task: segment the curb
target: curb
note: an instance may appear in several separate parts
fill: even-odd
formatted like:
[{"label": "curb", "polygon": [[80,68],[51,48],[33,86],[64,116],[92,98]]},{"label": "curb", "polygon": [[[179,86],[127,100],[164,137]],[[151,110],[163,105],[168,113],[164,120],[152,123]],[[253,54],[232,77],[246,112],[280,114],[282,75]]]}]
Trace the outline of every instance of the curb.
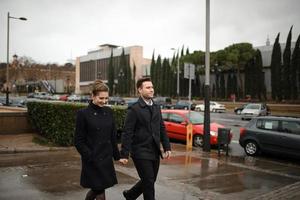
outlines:
[{"label": "curb", "polygon": [[28,153],[41,152],[58,151],[67,151],[75,149],[74,147],[26,147],[19,147],[21,148],[15,147],[17,148],[4,148],[0,149],[0,154],[6,154],[23,153]]}]

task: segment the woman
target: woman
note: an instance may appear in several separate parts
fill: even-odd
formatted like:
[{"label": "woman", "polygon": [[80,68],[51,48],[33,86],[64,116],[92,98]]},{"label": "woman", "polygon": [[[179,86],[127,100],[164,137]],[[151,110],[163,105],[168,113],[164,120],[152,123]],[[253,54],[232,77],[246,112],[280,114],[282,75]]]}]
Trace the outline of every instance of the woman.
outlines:
[{"label": "woman", "polygon": [[112,110],[108,107],[105,106],[108,100],[109,87],[100,80],[95,80],[92,87],[92,100],[89,104],[88,107],[78,111],[76,122],[75,139],[74,144],[81,156],[82,163],[81,178],[80,183],[82,187],[90,189],[86,196],[85,200],[105,200],[105,189],[111,187],[115,184],[117,184],[117,180],[115,170],[113,163],[112,157],[116,160],[120,159],[119,152],[116,141],[116,130]]}]

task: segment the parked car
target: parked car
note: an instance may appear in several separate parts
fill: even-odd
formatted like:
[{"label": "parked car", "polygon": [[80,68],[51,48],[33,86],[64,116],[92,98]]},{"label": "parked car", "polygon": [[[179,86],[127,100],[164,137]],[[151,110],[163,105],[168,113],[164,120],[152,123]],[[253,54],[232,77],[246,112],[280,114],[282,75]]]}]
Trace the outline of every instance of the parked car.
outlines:
[{"label": "parked car", "polygon": [[59,98],[59,100],[63,101],[67,101],[68,99],[68,95],[61,95]]},{"label": "parked car", "polygon": [[235,107],[234,110],[235,114],[240,115],[242,111],[248,104],[244,104],[238,107]]},{"label": "parked car", "polygon": [[132,105],[133,104],[138,101],[138,98],[131,98],[126,100],[126,104],[128,107]]},{"label": "parked car", "polygon": [[160,105],[161,108],[164,109],[168,109],[172,107],[172,99],[169,97],[156,97],[152,100],[157,104]]},{"label": "parked car", "polygon": [[267,105],[264,103],[250,103],[242,110],[241,114],[241,118],[242,120],[246,119],[250,119],[254,117],[261,116],[269,115],[270,114],[270,110],[269,110]]},{"label": "parked car", "polygon": [[[226,108],[225,105],[219,103],[214,101],[210,101],[210,112],[226,112]],[[205,105],[203,104],[199,104],[195,106],[195,110],[198,111],[204,111],[205,109]]]},{"label": "parked car", "polygon": [[108,104],[111,105],[125,105],[125,101],[122,97],[112,96],[113,97],[109,97]]},{"label": "parked car", "polygon": [[51,96],[50,99],[51,100],[60,100],[60,95],[56,94],[55,94]]},{"label": "parked car", "polygon": [[[204,118],[202,114],[198,112],[185,110],[171,109],[163,109],[162,111],[162,115],[166,129],[166,131],[170,139],[174,139],[184,141],[186,141],[187,127],[188,124],[191,123],[193,124],[193,145],[198,147],[202,147],[203,146],[204,124]],[[211,145],[215,145],[217,144],[218,132],[218,128],[223,128],[224,126],[220,124],[215,123],[211,123],[210,126],[210,141]],[[230,141],[232,137],[232,132],[230,135]]]},{"label": "parked car", "polygon": [[257,117],[252,119],[245,127],[240,129],[240,137],[239,141],[240,145],[244,148],[246,154],[250,156],[254,156],[262,152],[278,153],[287,154],[294,156],[300,157],[300,118],[288,117],[266,116],[261,117]]},{"label": "parked car", "polygon": [[73,94],[69,96],[68,95],[67,100],[70,101],[75,102],[79,102],[81,100],[81,96],[79,95]]},{"label": "parked car", "polygon": [[181,109],[188,110],[190,105],[191,109],[191,110],[195,110],[195,108],[196,104],[192,103],[188,102],[190,101],[185,101],[182,100],[178,101],[177,101],[175,105],[171,106],[172,109]]},{"label": "parked car", "polygon": [[82,96],[81,97],[80,102],[85,103],[89,103],[91,100],[91,95],[84,95]]}]

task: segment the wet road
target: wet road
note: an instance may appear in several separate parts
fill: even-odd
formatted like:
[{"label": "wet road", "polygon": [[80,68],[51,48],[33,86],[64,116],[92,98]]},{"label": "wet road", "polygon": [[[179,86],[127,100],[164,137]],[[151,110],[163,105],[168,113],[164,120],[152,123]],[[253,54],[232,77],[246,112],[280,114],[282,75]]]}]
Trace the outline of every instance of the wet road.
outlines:
[{"label": "wet road", "polygon": [[[227,158],[224,155],[219,158],[214,149],[210,154],[203,152],[199,149],[195,149],[190,152],[186,152],[184,145],[176,144],[172,144],[174,151],[173,159],[162,161],[156,188],[158,200],[188,200],[211,199],[251,199],[265,195],[267,199],[277,199],[274,195],[286,197],[282,199],[300,199],[300,162],[295,160],[264,158],[265,157],[256,158],[235,156],[231,156]],[[79,200],[83,199],[87,190],[79,187],[80,163],[80,157],[74,149],[67,151],[31,153],[3,154],[0,157],[0,200],[32,200],[36,199],[53,200],[59,199],[66,200]],[[118,200],[122,199],[121,192],[125,189],[129,188],[137,179],[137,174],[131,162],[124,167],[116,163],[116,167],[119,184],[114,187],[107,190],[107,199],[112,200]],[[140,196],[139,200],[144,199]]]}]

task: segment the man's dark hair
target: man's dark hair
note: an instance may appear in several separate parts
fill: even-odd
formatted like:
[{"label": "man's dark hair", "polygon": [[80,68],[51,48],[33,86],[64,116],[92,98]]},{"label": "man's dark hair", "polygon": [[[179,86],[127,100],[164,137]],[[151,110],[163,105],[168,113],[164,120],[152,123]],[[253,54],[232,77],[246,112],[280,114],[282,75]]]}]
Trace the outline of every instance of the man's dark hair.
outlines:
[{"label": "man's dark hair", "polygon": [[148,82],[148,81],[152,82],[151,78],[149,77],[145,77],[138,79],[138,80],[136,84],[136,88],[138,89],[142,87],[143,82]]}]

